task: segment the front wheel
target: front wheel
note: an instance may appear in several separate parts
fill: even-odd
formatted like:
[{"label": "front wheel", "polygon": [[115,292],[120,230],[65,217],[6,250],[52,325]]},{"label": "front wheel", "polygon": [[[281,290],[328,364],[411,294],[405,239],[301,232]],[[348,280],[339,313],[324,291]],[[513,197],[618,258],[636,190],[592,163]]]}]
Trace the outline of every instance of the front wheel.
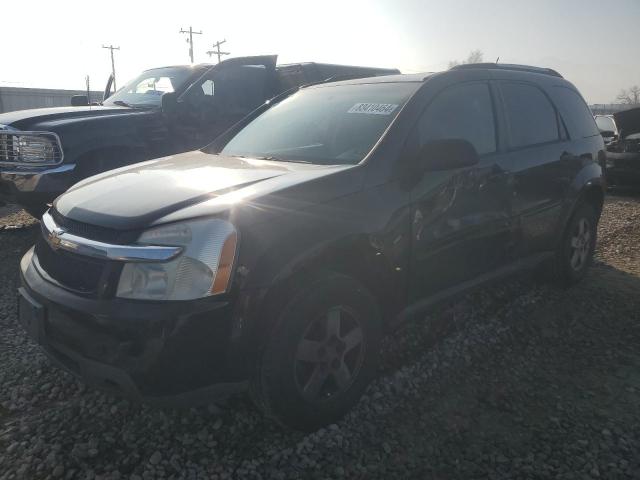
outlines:
[{"label": "front wheel", "polygon": [[252,386],[252,392],[258,406],[268,415],[287,427],[309,431],[338,420],[358,401],[375,371],[381,332],[381,319],[376,300],[358,281],[345,275],[330,273],[308,282],[286,305],[279,314],[275,327],[266,340],[263,351]]}]

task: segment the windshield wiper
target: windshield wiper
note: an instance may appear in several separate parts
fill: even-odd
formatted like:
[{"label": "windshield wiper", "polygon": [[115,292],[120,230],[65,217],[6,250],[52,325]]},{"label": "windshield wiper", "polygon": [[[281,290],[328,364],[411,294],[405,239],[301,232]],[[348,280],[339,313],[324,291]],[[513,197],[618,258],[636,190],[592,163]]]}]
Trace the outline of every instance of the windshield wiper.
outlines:
[{"label": "windshield wiper", "polygon": [[112,103],[116,105],[123,106],[131,108],[133,108],[133,105],[121,100],[114,100]]},{"label": "windshield wiper", "polygon": [[305,160],[291,159],[283,159],[278,157],[272,156],[256,156],[250,155],[252,156],[242,155],[229,155],[236,158],[246,158],[262,160],[269,161],[277,161],[282,162],[299,163],[312,164],[313,162]]},{"label": "windshield wiper", "polygon": [[260,159],[267,160],[278,161],[282,162],[297,163],[312,164],[313,162],[305,160],[295,159],[283,159],[275,157],[260,157]]},{"label": "windshield wiper", "polygon": [[121,100],[114,100],[112,103],[116,105],[123,106],[130,108],[139,109],[147,109],[154,108],[154,106],[153,105],[149,105],[131,104]]}]

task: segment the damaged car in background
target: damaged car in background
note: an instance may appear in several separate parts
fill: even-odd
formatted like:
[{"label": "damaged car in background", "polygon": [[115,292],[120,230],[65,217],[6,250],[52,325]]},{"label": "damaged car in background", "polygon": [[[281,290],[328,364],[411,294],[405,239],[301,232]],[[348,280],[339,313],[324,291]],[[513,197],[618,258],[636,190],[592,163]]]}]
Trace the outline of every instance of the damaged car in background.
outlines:
[{"label": "damaged car in background", "polygon": [[596,121],[606,144],[607,155],[606,160],[606,176],[608,184],[622,186],[635,186],[640,187],[640,107],[615,113],[610,116],[597,116]]},{"label": "damaged car in background", "polygon": [[395,69],[326,64],[310,62],[276,65],[277,55],[233,58],[212,66],[208,64],[163,67],[146,70],[109,97],[110,83],[105,89],[105,100],[99,106],[87,105],[87,98],[72,97],[73,106],[16,111],[0,114],[0,200],[20,205],[38,219],[53,199],[80,180],[95,174],[148,159],[201,148],[268,99],[291,88],[334,78],[364,77],[400,73]]}]

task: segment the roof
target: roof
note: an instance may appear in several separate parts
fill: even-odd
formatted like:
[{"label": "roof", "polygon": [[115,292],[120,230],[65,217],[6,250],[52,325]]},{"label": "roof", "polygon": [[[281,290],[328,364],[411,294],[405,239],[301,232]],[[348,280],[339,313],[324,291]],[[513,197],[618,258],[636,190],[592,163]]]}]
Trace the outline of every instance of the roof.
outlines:
[{"label": "roof", "polygon": [[347,84],[386,83],[415,82],[423,82],[436,73],[441,74],[446,74],[447,72],[465,70],[493,70],[508,71],[522,73],[533,73],[555,77],[563,79],[562,75],[553,69],[533,66],[512,64],[478,63],[476,64],[469,64],[459,65],[442,72],[429,72],[410,74],[387,75],[374,77],[366,77],[349,80],[332,82],[332,85]]},{"label": "roof", "polygon": [[477,69],[500,70],[504,70],[524,72],[543,74],[563,78],[558,72],[550,68],[546,68],[533,66],[514,64],[483,63],[476,63],[474,64],[466,64],[454,66],[449,70],[470,70]]},{"label": "roof", "polygon": [[210,64],[203,63],[199,64],[189,65],[184,64],[180,65],[170,65],[154,67],[144,70],[145,72],[148,71],[167,68],[200,69],[205,68],[209,68],[213,66],[213,64]]},{"label": "roof", "polygon": [[[416,74],[407,74],[385,75],[379,76],[358,78],[340,81],[329,82],[332,85],[362,84],[383,83],[419,83],[424,81],[434,73],[418,73]],[[326,85],[329,83],[323,83],[319,84],[313,84],[310,86],[322,85]]]}]

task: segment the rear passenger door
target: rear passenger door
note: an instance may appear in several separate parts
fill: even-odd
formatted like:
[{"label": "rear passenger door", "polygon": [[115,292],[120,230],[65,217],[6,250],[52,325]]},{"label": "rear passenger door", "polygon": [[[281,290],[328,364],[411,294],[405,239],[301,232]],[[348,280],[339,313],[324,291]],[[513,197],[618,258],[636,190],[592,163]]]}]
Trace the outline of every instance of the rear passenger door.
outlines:
[{"label": "rear passenger door", "polygon": [[451,86],[440,92],[426,108],[419,121],[411,142],[417,142],[419,148],[429,141],[444,139],[465,139],[474,146],[480,157],[479,165],[458,169],[426,172],[416,183],[412,190],[412,238],[410,300],[414,302],[501,267],[509,261],[512,243],[510,202],[511,192],[509,158],[499,151],[498,130],[492,92],[487,81],[472,81]]},{"label": "rear passenger door", "polygon": [[498,81],[507,127],[507,139],[508,149],[513,160],[514,187],[513,192],[513,210],[518,222],[519,257],[552,249],[554,234],[561,211],[562,202],[570,182],[566,166],[566,149],[567,137],[555,107],[545,92],[535,84],[517,81]]}]

